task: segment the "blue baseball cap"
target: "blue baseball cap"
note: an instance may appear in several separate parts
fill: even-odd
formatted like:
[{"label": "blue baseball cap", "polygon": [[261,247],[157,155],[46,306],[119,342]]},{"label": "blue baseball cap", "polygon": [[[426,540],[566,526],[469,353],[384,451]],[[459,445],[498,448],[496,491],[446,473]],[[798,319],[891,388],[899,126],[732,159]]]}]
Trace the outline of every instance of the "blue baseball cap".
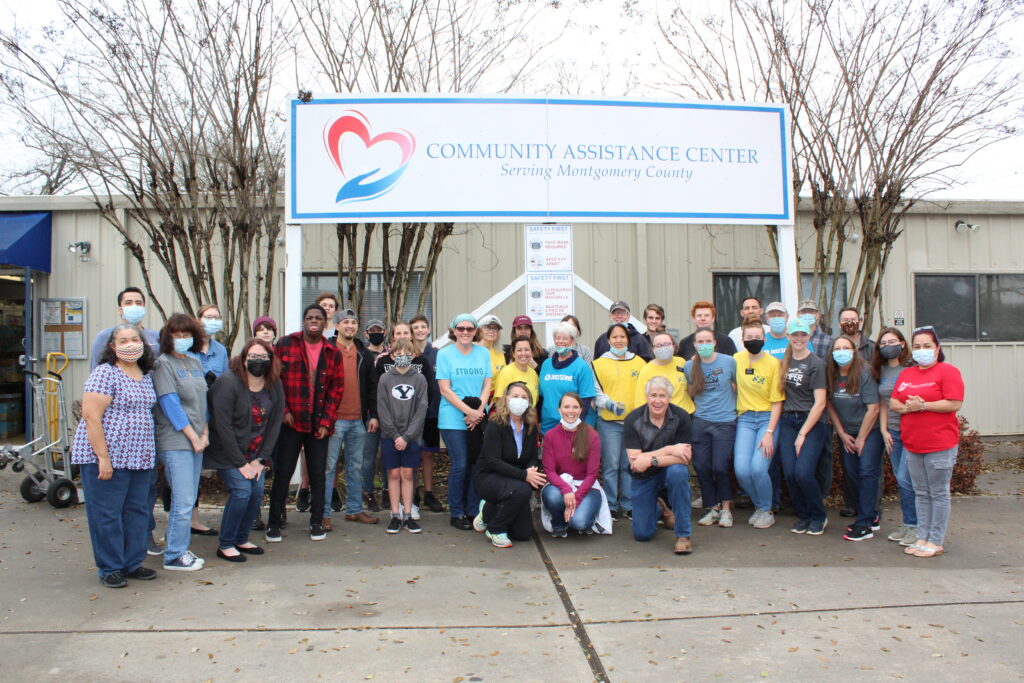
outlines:
[{"label": "blue baseball cap", "polygon": [[802,333],[809,335],[811,334],[810,328],[805,322],[798,318],[789,321],[787,329],[787,334]]}]

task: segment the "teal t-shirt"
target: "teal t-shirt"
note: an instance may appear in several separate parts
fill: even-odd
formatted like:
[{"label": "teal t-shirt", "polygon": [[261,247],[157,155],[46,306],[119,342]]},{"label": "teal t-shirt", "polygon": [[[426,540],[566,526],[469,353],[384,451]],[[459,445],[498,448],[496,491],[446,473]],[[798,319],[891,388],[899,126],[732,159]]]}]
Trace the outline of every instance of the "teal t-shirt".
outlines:
[{"label": "teal t-shirt", "polygon": [[[446,346],[437,352],[435,379],[440,380],[449,380],[452,391],[460,398],[480,397],[485,379],[492,377],[489,349],[474,345],[468,354],[462,354],[455,343]],[[450,403],[442,395],[438,416],[438,429],[465,430],[464,414]]]},{"label": "teal t-shirt", "polygon": [[[695,416],[706,421],[721,423],[736,421],[736,391],[734,387],[736,376],[736,363],[733,357],[719,352],[713,362],[702,361],[701,368],[705,377],[705,387],[703,392],[693,398],[696,407]],[[688,382],[692,381],[693,360],[686,361],[685,372]]]},{"label": "teal t-shirt", "polygon": [[[539,376],[539,390],[543,400],[541,406],[541,429],[543,434],[558,425],[561,418],[557,408],[564,393],[575,392],[583,399],[592,398],[596,395],[593,370],[588,363],[578,356],[567,366],[560,369],[554,366],[554,355],[543,362]],[[596,420],[596,411],[590,410],[588,422]]]}]

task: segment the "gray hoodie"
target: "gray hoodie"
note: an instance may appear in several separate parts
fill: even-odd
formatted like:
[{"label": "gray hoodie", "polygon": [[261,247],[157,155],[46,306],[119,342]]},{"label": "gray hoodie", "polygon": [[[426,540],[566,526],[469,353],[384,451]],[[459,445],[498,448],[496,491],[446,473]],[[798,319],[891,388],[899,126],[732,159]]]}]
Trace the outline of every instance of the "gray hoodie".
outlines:
[{"label": "gray hoodie", "polygon": [[429,401],[427,381],[421,373],[410,371],[402,375],[393,368],[379,378],[377,390],[377,409],[382,438],[393,439],[401,437],[407,442],[418,442],[421,438]]}]

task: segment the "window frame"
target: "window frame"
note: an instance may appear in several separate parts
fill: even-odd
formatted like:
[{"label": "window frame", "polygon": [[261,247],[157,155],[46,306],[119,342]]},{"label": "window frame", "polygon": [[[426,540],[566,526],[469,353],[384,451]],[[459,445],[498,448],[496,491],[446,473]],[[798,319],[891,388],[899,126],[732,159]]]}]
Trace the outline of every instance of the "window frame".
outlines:
[{"label": "window frame", "polygon": [[[321,291],[330,291],[339,297],[339,310],[343,309],[345,305],[341,282],[346,281],[347,273],[343,274],[341,280],[337,280],[338,276],[337,271],[302,270],[303,290],[307,289],[305,285],[307,278],[316,278],[327,277],[336,279],[336,288],[332,290],[327,287],[316,287],[317,293]],[[433,283],[431,284],[424,314],[432,321],[434,312]],[[373,277],[383,278],[383,269],[367,268],[367,281],[371,282]],[[371,314],[365,312],[366,299],[364,297],[364,311],[360,320],[360,330],[365,329],[365,322],[372,319]],[[425,269],[416,268],[412,270],[410,274],[419,274],[422,280],[426,273]],[[410,290],[410,296],[407,300],[407,304],[416,302]]]},{"label": "window frame", "polygon": [[918,276],[933,277],[949,277],[974,278],[974,311],[975,339],[961,339],[945,341],[940,337],[940,342],[945,345],[1007,344],[1024,343],[1024,335],[1016,339],[987,339],[980,337],[983,330],[980,301],[981,297],[981,278],[995,276],[1014,276],[1024,278],[1024,272],[994,271],[977,271],[973,272],[959,270],[955,271],[912,271],[911,299],[913,303],[913,324],[910,329],[916,329],[922,325],[933,325],[934,321],[920,321],[917,302]]}]

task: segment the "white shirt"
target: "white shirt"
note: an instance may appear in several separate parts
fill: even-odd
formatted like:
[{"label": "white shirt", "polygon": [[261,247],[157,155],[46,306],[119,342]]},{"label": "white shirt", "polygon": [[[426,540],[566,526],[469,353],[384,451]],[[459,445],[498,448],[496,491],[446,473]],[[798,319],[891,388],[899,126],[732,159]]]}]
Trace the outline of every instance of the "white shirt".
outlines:
[{"label": "white shirt", "polygon": [[[742,327],[736,327],[728,333],[729,338],[733,341],[736,347],[737,351],[743,350],[744,349],[742,337]],[[762,324],[766,338],[770,332],[770,327],[766,324]]]}]

